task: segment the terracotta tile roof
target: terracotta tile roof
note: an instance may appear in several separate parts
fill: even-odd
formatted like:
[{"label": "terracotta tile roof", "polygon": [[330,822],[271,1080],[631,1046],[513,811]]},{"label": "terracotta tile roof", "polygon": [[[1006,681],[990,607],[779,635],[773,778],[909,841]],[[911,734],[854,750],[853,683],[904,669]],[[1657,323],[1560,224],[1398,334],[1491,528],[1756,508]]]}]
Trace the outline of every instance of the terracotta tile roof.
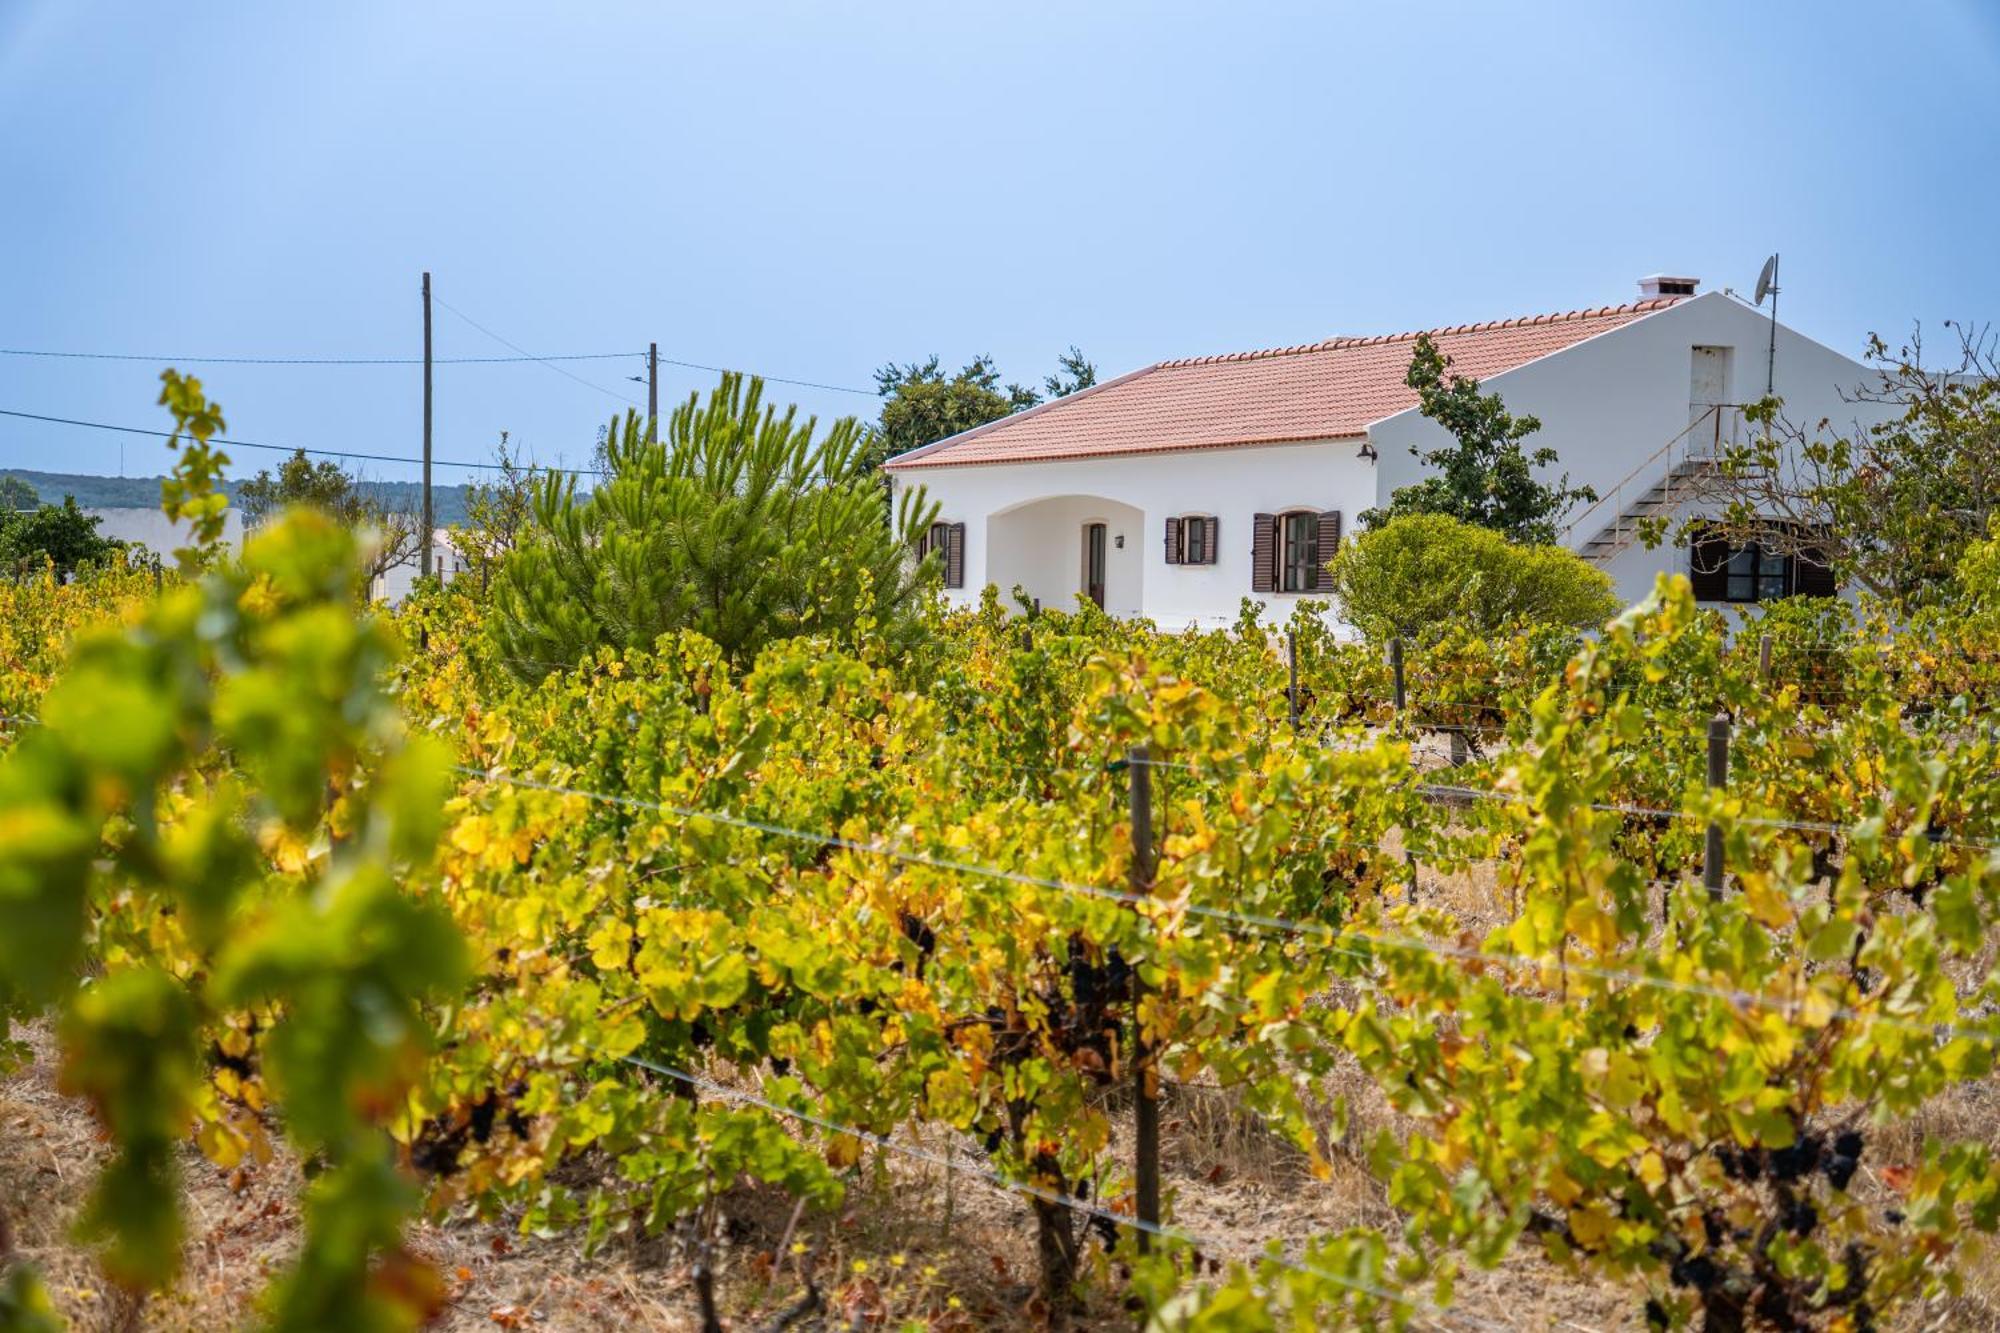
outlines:
[{"label": "terracotta tile roof", "polygon": [[[1370,337],[1341,337],[1310,345],[1162,362],[902,455],[886,464],[892,469],[1114,456],[1363,436],[1370,423],[1415,405],[1416,394],[1404,384],[1416,332]],[[1585,310],[1430,330],[1458,374],[1485,379],[1672,305],[1680,298],[1666,297]]]}]

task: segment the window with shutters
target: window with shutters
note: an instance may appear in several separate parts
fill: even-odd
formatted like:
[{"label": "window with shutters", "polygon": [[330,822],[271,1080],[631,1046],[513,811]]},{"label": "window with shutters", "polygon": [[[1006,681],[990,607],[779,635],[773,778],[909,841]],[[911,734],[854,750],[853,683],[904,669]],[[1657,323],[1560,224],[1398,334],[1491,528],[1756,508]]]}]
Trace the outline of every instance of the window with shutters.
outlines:
[{"label": "window with shutters", "polygon": [[1168,518],[1166,559],[1168,564],[1211,565],[1217,562],[1218,540],[1217,518],[1209,515],[1185,515]]},{"label": "window with shutters", "polygon": [[[1814,558],[1811,549],[1799,555],[1797,542],[1730,542],[1721,529],[1712,527],[1697,533],[1690,548],[1690,579],[1697,601],[1752,604],[1795,595],[1836,596],[1838,589],[1828,560]],[[1794,528],[1786,536],[1798,535]]]},{"label": "window with shutters", "polygon": [[1315,512],[1295,512],[1280,515],[1281,539],[1279,544],[1280,570],[1279,590],[1286,592],[1303,592],[1316,590],[1319,582],[1319,514]]},{"label": "window with shutters", "polygon": [[964,523],[940,522],[932,523],[915,547],[919,562],[934,552],[941,558],[944,588],[961,589],[964,584]]}]

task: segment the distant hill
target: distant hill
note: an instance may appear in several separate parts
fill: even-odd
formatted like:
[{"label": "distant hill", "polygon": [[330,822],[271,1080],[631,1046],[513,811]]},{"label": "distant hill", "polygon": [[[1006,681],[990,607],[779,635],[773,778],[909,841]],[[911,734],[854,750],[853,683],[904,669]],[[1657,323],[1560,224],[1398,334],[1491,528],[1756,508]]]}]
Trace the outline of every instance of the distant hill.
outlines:
[{"label": "distant hill", "polygon": [[[0,476],[16,476],[34,487],[43,502],[60,504],[65,495],[74,496],[80,508],[160,508],[160,478],[110,477],[42,472],[16,468],[0,468]],[[393,508],[407,506],[414,510],[421,502],[421,485],[413,482],[385,481],[362,481],[360,488]],[[462,485],[433,485],[433,504],[438,527],[465,521],[467,488]],[[233,498],[241,482],[226,483]]]}]

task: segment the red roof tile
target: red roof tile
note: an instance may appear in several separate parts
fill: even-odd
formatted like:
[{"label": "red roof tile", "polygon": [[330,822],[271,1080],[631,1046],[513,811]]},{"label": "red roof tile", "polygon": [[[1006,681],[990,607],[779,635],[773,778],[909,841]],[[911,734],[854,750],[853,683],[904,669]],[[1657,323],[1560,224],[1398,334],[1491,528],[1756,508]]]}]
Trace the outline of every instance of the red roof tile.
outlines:
[{"label": "red roof tile", "polygon": [[[1370,423],[1415,405],[1417,395],[1404,384],[1416,332],[1370,337],[1347,337],[1296,347],[1164,361],[897,457],[886,465],[893,469],[1099,457],[1362,436]],[[1431,334],[1459,374],[1485,379],[1672,305],[1671,296],[1621,305],[1433,330]]]}]

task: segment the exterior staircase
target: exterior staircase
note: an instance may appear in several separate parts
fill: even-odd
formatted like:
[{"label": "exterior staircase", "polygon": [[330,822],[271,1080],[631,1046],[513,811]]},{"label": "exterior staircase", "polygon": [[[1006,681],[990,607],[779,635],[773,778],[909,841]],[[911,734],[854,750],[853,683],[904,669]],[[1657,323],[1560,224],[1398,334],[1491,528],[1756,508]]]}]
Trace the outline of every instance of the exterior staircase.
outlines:
[{"label": "exterior staircase", "polygon": [[1641,539],[1643,523],[1649,518],[1671,516],[1680,506],[1707,493],[1708,483],[1720,474],[1719,456],[1735,441],[1742,422],[1740,405],[1713,405],[1693,416],[1687,428],[1675,436],[1574,518],[1564,528],[1561,541],[1588,560],[1603,564]]},{"label": "exterior staircase", "polygon": [[1670,515],[1686,502],[1702,494],[1707,480],[1717,475],[1718,465],[1712,458],[1685,458],[1673,464],[1664,476],[1619,511],[1577,550],[1587,560],[1601,563],[1607,561],[1639,540],[1643,521],[1652,517]]}]

